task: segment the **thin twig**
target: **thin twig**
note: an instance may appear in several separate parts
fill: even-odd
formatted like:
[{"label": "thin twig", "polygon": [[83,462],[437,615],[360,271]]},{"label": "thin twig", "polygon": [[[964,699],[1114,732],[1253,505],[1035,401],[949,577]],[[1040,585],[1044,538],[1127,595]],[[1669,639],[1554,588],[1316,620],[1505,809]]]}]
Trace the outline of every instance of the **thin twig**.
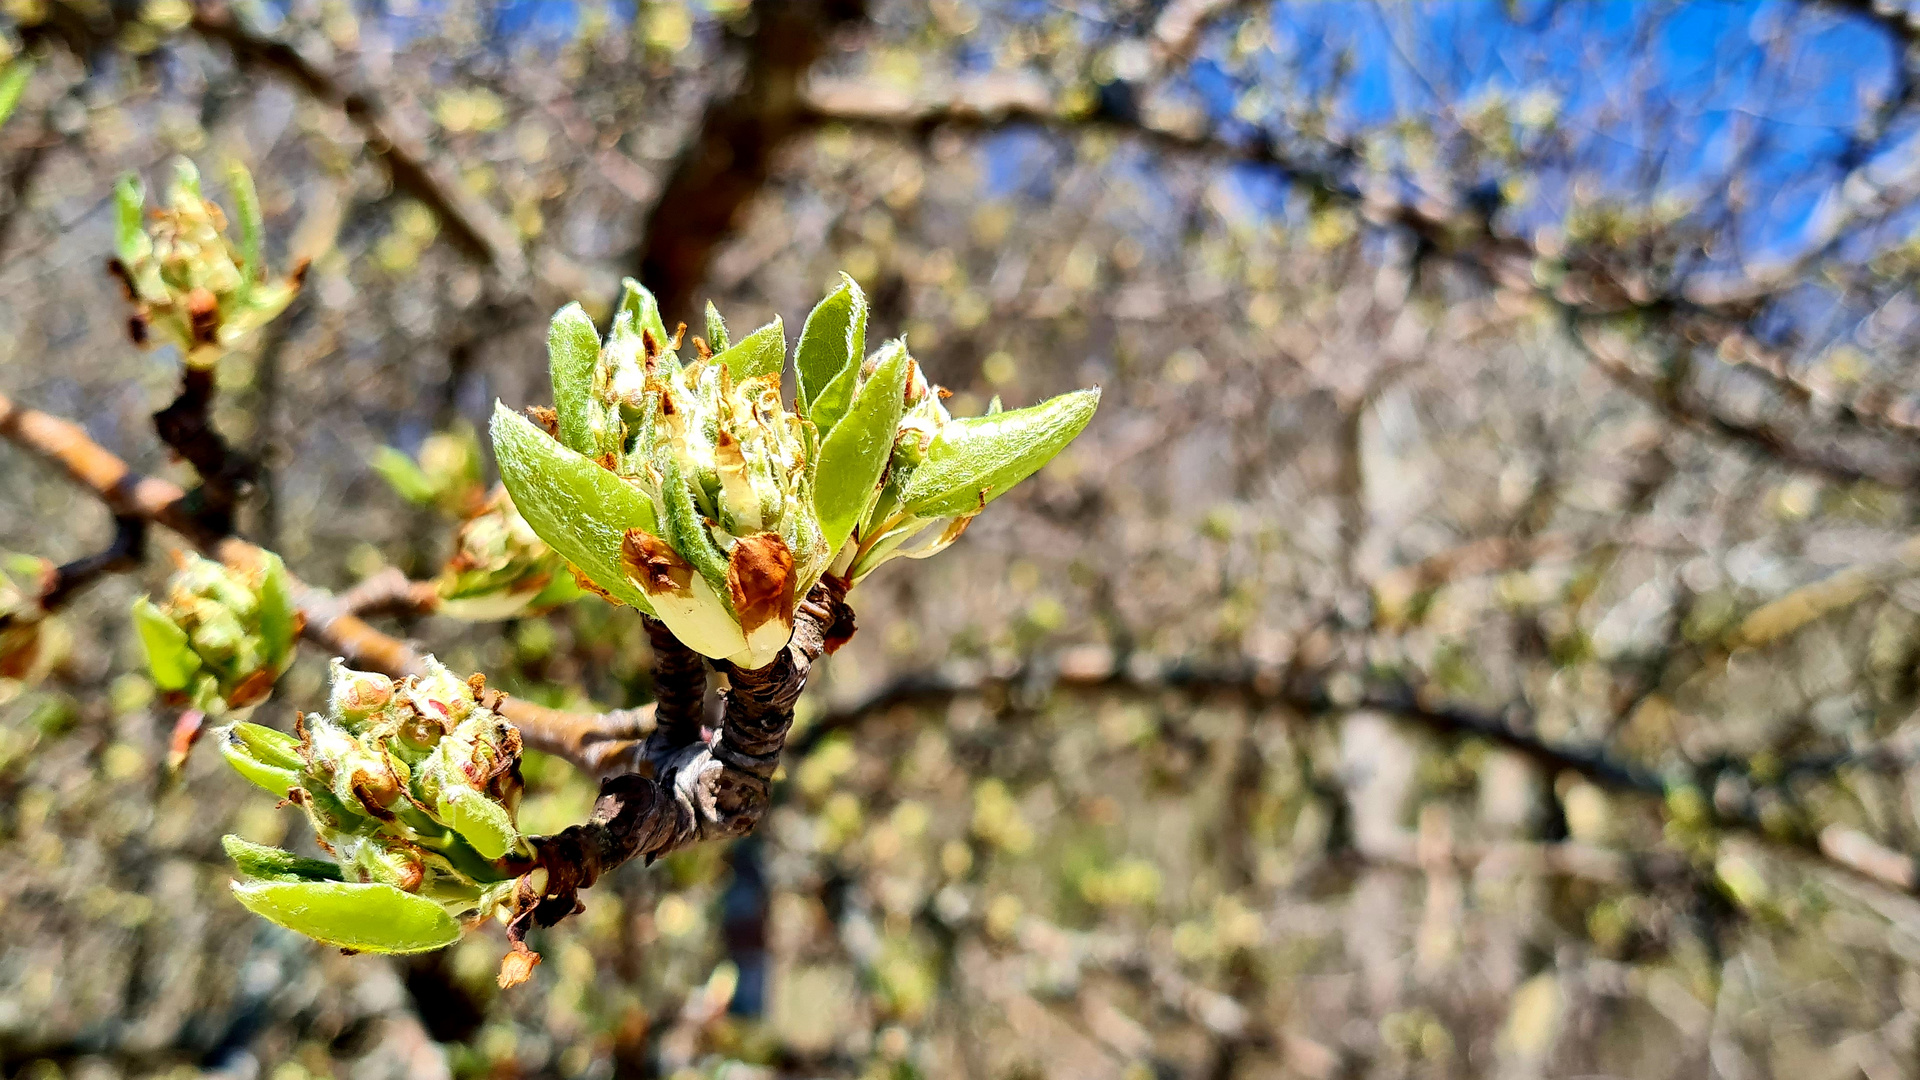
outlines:
[{"label": "thin twig", "polygon": [[147,527],[146,519],[118,515],[115,519],[115,535],[107,548],[53,568],[47,573],[32,607],[0,613],[0,634],[17,624],[34,620],[57,609],[75,594],[102,578],[136,568],[144,558]]},{"label": "thin twig", "polygon": [[173,402],[151,416],[160,441],[195,469],[201,484],[188,496],[192,511],[210,533],[232,533],[235,508],[250,492],[259,471],[256,462],[232,448],[212,425],[211,412],[216,389],[214,371],[209,367],[188,364],[183,367],[181,387]]}]

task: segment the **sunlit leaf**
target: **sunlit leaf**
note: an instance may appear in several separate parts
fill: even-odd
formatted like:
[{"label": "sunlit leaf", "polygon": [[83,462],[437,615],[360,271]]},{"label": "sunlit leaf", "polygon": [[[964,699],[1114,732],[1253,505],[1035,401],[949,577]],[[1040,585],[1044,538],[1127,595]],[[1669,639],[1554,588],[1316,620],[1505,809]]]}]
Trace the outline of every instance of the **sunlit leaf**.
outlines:
[{"label": "sunlit leaf", "polygon": [[758,329],[715,357],[715,362],[723,364],[728,368],[735,385],[750,378],[780,374],[785,364],[786,345],[782,321],[776,316],[772,322]]},{"label": "sunlit leaf", "polygon": [[[843,273],[840,287],[820,302],[808,316],[801,333],[796,356],[799,412],[809,416],[814,401],[831,383],[851,366],[857,367],[864,355],[867,302],[863,292],[852,278]],[[828,427],[821,426],[822,435]]]},{"label": "sunlit leaf", "polygon": [[904,393],[912,362],[904,347],[890,351],[859,390],[845,416],[822,444],[815,484],[815,508],[829,550],[836,550],[847,539],[875,494],[892,449],[895,433],[904,409]]},{"label": "sunlit leaf", "polygon": [[621,560],[621,543],[628,528],[659,531],[652,500],[625,481],[564,446],[502,404],[497,404],[490,428],[502,478],[521,515],[544,542],[610,596],[650,614],[654,611],[643,592],[628,578]]},{"label": "sunlit leaf", "polygon": [[163,690],[175,691],[186,689],[201,666],[201,661],[190,645],[187,633],[158,609],[147,596],[140,596],[132,604],[132,616],[137,634],[144,650],[150,673],[156,686]]},{"label": "sunlit leaf", "polygon": [[972,513],[1032,474],[1061,451],[1084,429],[1097,407],[1101,390],[1094,388],[1065,394],[1028,408],[954,421],[942,428],[908,482],[902,496],[903,509],[916,517],[934,518]]},{"label": "sunlit leaf", "polygon": [[408,953],[431,951],[454,943],[460,936],[460,926],[442,907],[430,900],[382,883],[254,881],[233,883],[232,891],[241,904],[263,918],[329,945],[365,952]]}]

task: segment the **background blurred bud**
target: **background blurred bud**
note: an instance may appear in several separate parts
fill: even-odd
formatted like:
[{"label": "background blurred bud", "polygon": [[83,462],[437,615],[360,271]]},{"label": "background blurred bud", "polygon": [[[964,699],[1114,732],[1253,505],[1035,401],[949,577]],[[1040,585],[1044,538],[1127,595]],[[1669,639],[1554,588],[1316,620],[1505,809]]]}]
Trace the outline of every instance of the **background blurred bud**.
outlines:
[{"label": "background blurred bud", "polygon": [[236,710],[249,710],[269,697],[275,682],[291,663],[303,618],[292,603],[286,571],[277,555],[257,551],[248,565],[227,566],[188,553],[157,603],[145,595],[135,600],[131,613],[155,684],[216,718]]}]

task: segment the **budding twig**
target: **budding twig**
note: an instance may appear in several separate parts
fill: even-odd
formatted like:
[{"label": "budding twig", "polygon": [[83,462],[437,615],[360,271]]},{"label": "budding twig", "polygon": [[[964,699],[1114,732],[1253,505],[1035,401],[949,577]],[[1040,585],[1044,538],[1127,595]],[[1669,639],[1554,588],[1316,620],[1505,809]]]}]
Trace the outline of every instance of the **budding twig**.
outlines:
[{"label": "budding twig", "polygon": [[658,745],[675,749],[699,740],[703,721],[706,684],[706,667],[702,657],[674,636],[665,624],[654,618],[646,618],[645,623],[653,653],[654,696],[657,704]]},{"label": "budding twig", "polygon": [[577,896],[606,872],[635,857],[655,858],[700,841],[744,835],[755,827],[770,801],[770,782],[812,664],[824,651],[827,630],[842,616],[846,584],[830,577],[817,585],[797,610],[792,640],[773,662],[757,670],[729,669],[731,684],[724,717],[713,743],[666,744],[671,732],[661,726],[639,747],[638,760],[652,767],[653,776],[632,772],[605,779],[590,821],[535,841],[534,871],[522,879],[517,915],[508,931],[516,946],[501,974],[503,986],[526,978],[537,959],[522,943],[533,926],[550,926],[581,909]]},{"label": "budding twig", "polygon": [[[20,405],[0,393],[0,436],[62,470],[76,485],[93,493],[122,521],[160,524],[184,537],[209,556],[225,562],[251,562],[261,549],[239,538],[211,531],[187,506],[187,493],[173,483],[134,472],[124,461],[92,440],[78,424]],[[600,776],[634,758],[635,741],[651,728],[638,709],[591,715],[564,712],[509,698],[499,706],[502,714],[521,728],[527,747],[560,756],[584,770]],[[302,637],[328,655],[342,657],[350,666],[398,677],[422,673],[421,654],[406,642],[371,627],[345,599],[292,578],[295,605],[305,619]],[[91,577],[134,569],[137,559],[103,560],[88,572]]]}]

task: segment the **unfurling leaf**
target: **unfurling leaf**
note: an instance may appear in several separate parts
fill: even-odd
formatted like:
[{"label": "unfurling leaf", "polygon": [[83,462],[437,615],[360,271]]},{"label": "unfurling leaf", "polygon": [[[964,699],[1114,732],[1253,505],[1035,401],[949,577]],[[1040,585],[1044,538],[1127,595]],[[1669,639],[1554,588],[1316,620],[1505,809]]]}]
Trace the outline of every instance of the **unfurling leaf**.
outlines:
[{"label": "unfurling leaf", "polygon": [[[851,366],[857,366],[864,355],[867,303],[864,293],[851,277],[842,273],[840,287],[820,302],[809,315],[803,327],[796,354],[798,412],[810,416],[813,402],[829,384]],[[819,425],[823,437],[831,425]]]},{"label": "unfurling leaf", "polygon": [[822,533],[830,549],[838,550],[865,514],[876,493],[893,447],[896,432],[904,410],[904,395],[912,362],[904,347],[893,347],[879,354],[880,364],[858,390],[844,418],[822,444],[815,484],[815,504]]},{"label": "unfurling leaf", "polygon": [[234,835],[222,837],[223,849],[244,877],[254,880],[277,881],[343,881],[339,866],[328,861],[299,856],[279,848],[252,843]]},{"label": "unfurling leaf", "polygon": [[300,782],[300,771],[303,766],[299,740],[276,730],[248,722],[239,722],[219,732],[219,750],[230,765],[245,778],[278,797],[285,798]]},{"label": "unfurling leaf", "polygon": [[551,320],[548,339],[548,352],[555,411],[558,421],[560,441],[569,448],[586,455],[597,454],[606,426],[606,405],[595,397],[593,384],[595,370],[600,358],[600,337],[593,324],[578,303],[563,307]]}]

